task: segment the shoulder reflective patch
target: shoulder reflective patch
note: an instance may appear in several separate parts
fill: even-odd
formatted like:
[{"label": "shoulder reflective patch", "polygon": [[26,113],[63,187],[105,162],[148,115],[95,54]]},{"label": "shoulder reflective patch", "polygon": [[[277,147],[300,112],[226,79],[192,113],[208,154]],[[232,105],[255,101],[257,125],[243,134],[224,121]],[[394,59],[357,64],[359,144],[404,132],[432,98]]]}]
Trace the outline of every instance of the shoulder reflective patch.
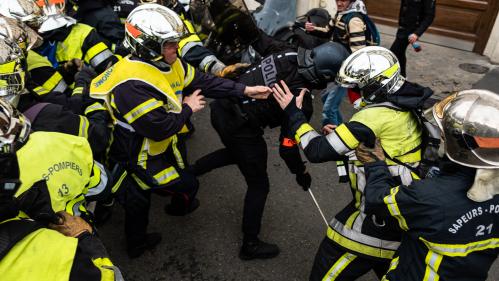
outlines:
[{"label": "shoulder reflective patch", "polygon": [[463,257],[477,251],[481,251],[489,249],[498,248],[499,246],[499,238],[493,238],[485,240],[478,241],[465,244],[445,244],[435,243],[428,241],[421,237],[419,239],[432,251],[445,256],[456,257]]},{"label": "shoulder reflective patch", "polygon": [[355,149],[359,144],[359,142],[346,126],[345,124],[340,124],[335,130],[336,133],[341,139],[348,147],[351,150]]},{"label": "shoulder reflective patch", "polygon": [[337,279],[337,278],[348,266],[357,256],[348,252],[344,254],[337,260],[326,274],[322,280],[323,281],[333,281]]}]

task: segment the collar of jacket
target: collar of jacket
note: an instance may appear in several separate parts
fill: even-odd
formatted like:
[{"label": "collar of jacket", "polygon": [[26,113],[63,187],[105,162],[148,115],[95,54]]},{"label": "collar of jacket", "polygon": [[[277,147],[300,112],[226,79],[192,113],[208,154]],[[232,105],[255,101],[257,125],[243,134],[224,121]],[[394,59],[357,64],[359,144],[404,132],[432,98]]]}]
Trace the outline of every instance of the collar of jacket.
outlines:
[{"label": "collar of jacket", "polygon": [[470,178],[473,179],[475,175],[477,169],[461,165],[451,161],[446,155],[445,157],[441,158],[439,163],[440,173],[443,175],[452,175],[458,173],[469,175]]},{"label": "collar of jacket", "polygon": [[409,110],[417,109],[423,107],[424,103],[429,97],[433,95],[433,90],[427,87],[420,86],[419,84],[413,83],[406,81],[402,87],[396,92],[392,94],[387,96],[387,101],[388,101],[404,109]]},{"label": "collar of jacket", "polygon": [[74,24],[70,26],[62,27],[45,33],[41,34],[44,41],[44,43],[40,48],[43,48],[44,44],[49,44],[51,42],[61,42],[65,40],[70,33]]},{"label": "collar of jacket", "polygon": [[[155,67],[159,69],[160,71],[165,72],[169,71],[171,68],[171,66],[162,60],[161,60],[157,62],[152,62],[148,60],[144,60],[144,59],[131,55],[133,56],[130,56],[130,60],[133,60],[140,61]],[[179,59],[178,57],[177,59]]]}]

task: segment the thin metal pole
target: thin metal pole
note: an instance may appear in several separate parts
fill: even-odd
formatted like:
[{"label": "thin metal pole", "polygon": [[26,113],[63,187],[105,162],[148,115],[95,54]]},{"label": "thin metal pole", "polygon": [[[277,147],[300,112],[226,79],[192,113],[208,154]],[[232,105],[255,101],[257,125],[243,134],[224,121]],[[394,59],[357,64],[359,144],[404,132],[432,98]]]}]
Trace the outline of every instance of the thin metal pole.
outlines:
[{"label": "thin metal pole", "polygon": [[329,226],[328,222],[323,213],[313,193],[310,187],[308,190],[308,191],[311,197],[320,213],[327,227],[329,227]]}]

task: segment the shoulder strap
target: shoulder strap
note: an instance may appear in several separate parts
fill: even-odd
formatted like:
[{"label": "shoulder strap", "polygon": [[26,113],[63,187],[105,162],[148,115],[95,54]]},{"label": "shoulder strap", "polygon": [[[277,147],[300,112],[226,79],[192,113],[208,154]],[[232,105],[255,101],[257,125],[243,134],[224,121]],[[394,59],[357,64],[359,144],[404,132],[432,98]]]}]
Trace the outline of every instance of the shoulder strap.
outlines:
[{"label": "shoulder strap", "polygon": [[[384,154],[386,158],[390,160],[399,165],[403,166],[407,168],[419,176],[421,176],[420,173],[419,169],[417,167],[413,167],[395,158],[390,157],[390,155],[383,149]],[[414,149],[408,152],[407,154],[412,153],[420,149],[420,146],[419,146]]]},{"label": "shoulder strap", "polygon": [[2,260],[7,254],[18,242],[31,233],[43,227],[42,225],[36,222],[31,220],[22,219],[20,220],[14,220],[10,221],[0,224],[0,260]]},{"label": "shoulder strap", "polygon": [[25,112],[24,110],[23,115],[31,121],[32,124],[38,115],[49,103],[38,103],[28,108]]}]

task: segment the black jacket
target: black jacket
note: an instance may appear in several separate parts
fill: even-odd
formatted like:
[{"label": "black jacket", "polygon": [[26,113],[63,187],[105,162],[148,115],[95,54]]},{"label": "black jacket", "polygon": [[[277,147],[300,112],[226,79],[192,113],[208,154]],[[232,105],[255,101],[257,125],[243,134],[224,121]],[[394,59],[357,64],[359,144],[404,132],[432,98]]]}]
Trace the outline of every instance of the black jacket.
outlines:
[{"label": "black jacket", "polygon": [[432,23],[435,16],[435,0],[402,0],[401,5],[399,17],[399,29],[397,33],[397,37],[402,37],[407,38],[410,34],[414,33],[420,37],[428,28]]},{"label": "black jacket", "polygon": [[442,281],[452,280],[467,281],[486,280],[488,271],[498,255],[499,226],[499,195],[485,202],[477,203],[467,198],[466,193],[472,185],[475,178],[476,169],[459,165],[444,159],[441,165],[441,173],[435,177],[413,182],[408,186],[390,186],[389,182],[392,176],[383,162],[367,163],[365,167],[367,181],[366,196],[366,212],[382,217],[393,217],[398,220],[400,227],[406,231],[390,268],[386,276],[388,280],[405,280],[409,281],[430,280],[436,280],[427,277],[435,277]]},{"label": "black jacket", "polygon": [[[87,138],[95,158],[99,155],[102,155],[107,147],[110,138],[111,132],[108,126],[110,119],[109,114],[104,110],[93,111],[86,116],[76,114],[65,106],[59,104],[47,103],[35,117],[31,122],[31,127],[33,131],[37,131],[58,132]],[[22,95],[22,97],[17,108],[23,113],[40,102],[32,94]],[[63,96],[63,94],[59,93],[54,96]]]},{"label": "black jacket", "polygon": [[[268,127],[272,128],[280,126],[279,154],[293,174],[303,173],[305,167],[300,155],[298,146],[293,142],[294,138],[285,115],[272,95],[267,100],[237,99],[225,99],[217,100],[211,104],[212,122],[216,128],[223,128],[226,134],[239,138],[251,138],[263,135],[263,128]],[[248,86],[261,85],[270,85],[281,80],[285,81],[293,94],[298,95],[302,88],[317,89],[321,86],[311,84],[298,72],[297,51],[293,46],[281,41],[277,41],[263,34],[253,45],[256,51],[265,56],[262,60],[249,67],[247,71],[236,80]],[[311,94],[306,94],[303,103],[303,111],[308,121],[311,117],[313,110]],[[262,71],[262,66],[269,71]]]},{"label": "black jacket", "polygon": [[89,25],[95,28],[102,39],[104,39],[109,48],[112,48],[112,44],[119,44],[124,38],[124,28],[117,14],[110,5],[100,0],[87,0],[83,1],[79,1],[78,9],[74,17],[79,22]]}]

